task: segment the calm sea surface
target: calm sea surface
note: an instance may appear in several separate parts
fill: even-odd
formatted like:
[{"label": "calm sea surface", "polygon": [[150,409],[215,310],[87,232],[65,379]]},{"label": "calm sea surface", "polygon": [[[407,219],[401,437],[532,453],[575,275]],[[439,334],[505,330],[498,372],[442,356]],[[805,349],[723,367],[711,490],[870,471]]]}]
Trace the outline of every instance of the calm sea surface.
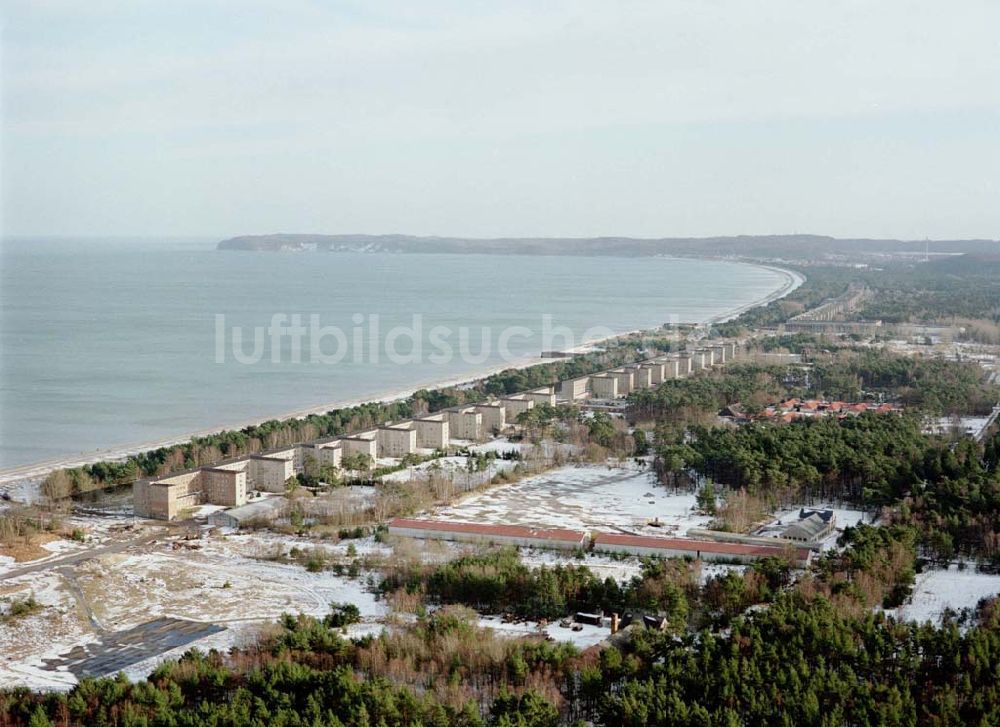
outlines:
[{"label": "calm sea surface", "polygon": [[[616,332],[659,325],[670,320],[702,321],[763,298],[785,284],[781,273],[747,265],[695,260],[448,255],[216,252],[213,241],[15,241],[5,241],[0,252],[0,468],[168,437],[341,400],[362,399],[479,371],[503,363],[497,350],[501,333],[509,326],[526,327],[507,338],[507,348],[516,356],[537,355],[542,348],[543,313],[577,337],[597,324]],[[294,363],[292,338],[262,337],[262,361],[252,364],[239,363],[233,356],[233,325],[242,328],[244,359],[254,353],[254,327],[270,325],[273,314],[299,315],[306,329],[314,313],[322,326],[341,328],[344,341],[328,333],[319,345],[321,353],[332,358],[346,339],[345,357],[337,364],[318,362],[312,354],[313,336],[302,337],[300,363]],[[421,361],[396,364],[388,359],[384,336],[396,326],[413,329],[413,314],[421,315]],[[439,325],[452,332],[438,337],[458,351],[461,327],[475,360],[439,362],[443,349],[432,344],[429,331]],[[411,333],[397,335],[395,351],[413,356]],[[218,315],[226,316],[221,361],[217,337]],[[378,317],[379,336],[371,337],[372,314]],[[483,351],[483,331],[488,331],[489,350]],[[371,339],[376,338],[377,362],[372,358]]]}]

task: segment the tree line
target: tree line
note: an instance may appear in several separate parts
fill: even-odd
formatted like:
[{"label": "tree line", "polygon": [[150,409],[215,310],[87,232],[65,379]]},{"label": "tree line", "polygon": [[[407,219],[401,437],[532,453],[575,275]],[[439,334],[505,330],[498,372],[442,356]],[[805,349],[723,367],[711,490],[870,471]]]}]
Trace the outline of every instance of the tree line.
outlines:
[{"label": "tree line", "polygon": [[337,436],[378,426],[388,422],[420,415],[449,407],[484,400],[489,394],[505,394],[553,384],[565,379],[590,373],[638,360],[640,340],[623,339],[610,345],[603,351],[537,365],[523,369],[510,369],[489,376],[470,388],[451,388],[418,391],[407,399],[390,402],[372,402],[299,418],[272,420],[238,430],[228,430],[193,438],[187,442],[131,455],[121,460],[108,460],[80,467],[55,470],[42,484],[43,493],[52,498],[61,498],[99,488],[129,484],[142,477],[157,477],[233,458],[325,437]]}]

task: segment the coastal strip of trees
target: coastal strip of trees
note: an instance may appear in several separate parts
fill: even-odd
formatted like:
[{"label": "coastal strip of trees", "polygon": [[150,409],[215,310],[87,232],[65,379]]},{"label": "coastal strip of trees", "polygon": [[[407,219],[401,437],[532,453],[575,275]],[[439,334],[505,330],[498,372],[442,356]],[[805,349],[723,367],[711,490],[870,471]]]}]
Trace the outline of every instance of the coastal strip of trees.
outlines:
[{"label": "coastal strip of trees", "polygon": [[228,430],[193,438],[188,442],[154,449],[115,460],[106,460],[79,467],[56,470],[49,474],[42,485],[43,494],[55,500],[92,490],[128,484],[145,477],[158,477],[196,467],[210,465],[229,459],[325,437],[332,437],[379,426],[387,422],[417,416],[450,407],[484,400],[491,395],[501,396],[539,387],[553,385],[563,380],[589,374],[638,360],[647,342],[637,337],[628,337],[609,342],[604,350],[521,368],[501,371],[476,382],[470,387],[421,390],[402,400],[386,402],[371,402],[298,418],[271,420],[237,430]]}]

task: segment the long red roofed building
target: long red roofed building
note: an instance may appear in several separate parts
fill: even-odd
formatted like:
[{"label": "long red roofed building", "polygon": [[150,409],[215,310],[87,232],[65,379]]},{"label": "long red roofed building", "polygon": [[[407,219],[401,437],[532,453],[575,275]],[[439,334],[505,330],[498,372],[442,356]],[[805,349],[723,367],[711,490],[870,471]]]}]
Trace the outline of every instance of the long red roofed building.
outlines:
[{"label": "long red roofed building", "polygon": [[593,541],[595,550],[610,552],[626,553],[643,556],[686,557],[711,561],[738,561],[748,563],[768,557],[791,557],[797,566],[806,566],[809,562],[812,553],[809,548],[744,544],[698,540],[687,538],[670,538],[601,532],[594,535]]},{"label": "long red roofed building", "polygon": [[447,540],[462,542],[491,543],[553,549],[575,550],[586,546],[587,534],[581,531],[558,529],[545,529],[511,525],[494,525],[475,523],[397,518],[388,523],[389,534],[413,538]]}]

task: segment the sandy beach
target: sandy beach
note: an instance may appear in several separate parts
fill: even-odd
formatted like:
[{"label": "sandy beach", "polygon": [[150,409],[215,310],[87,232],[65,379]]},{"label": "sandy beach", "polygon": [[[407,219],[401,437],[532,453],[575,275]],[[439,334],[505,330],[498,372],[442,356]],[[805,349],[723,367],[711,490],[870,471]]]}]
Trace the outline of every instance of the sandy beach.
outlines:
[{"label": "sandy beach", "polygon": [[[230,422],[170,438],[119,445],[114,447],[21,465],[0,470],[0,492],[5,492],[14,500],[31,499],[34,486],[49,473],[57,469],[77,467],[103,461],[124,459],[128,456],[155,449],[183,443],[195,437],[210,435],[221,431],[241,429],[267,421],[299,418],[375,401],[384,403],[406,399],[418,390],[443,388],[467,385],[504,370],[529,367],[554,360],[537,356],[530,356],[453,378],[422,381],[406,388],[357,399],[341,399],[318,404],[310,407],[236,422]],[[752,264],[783,275],[786,281],[780,288],[763,298],[697,324],[705,326],[730,320],[752,308],[766,305],[787,295],[801,285],[805,279],[800,273],[779,267]],[[585,341],[569,352],[582,352],[611,339],[643,332],[650,329],[638,329],[619,333],[612,336]]]}]

